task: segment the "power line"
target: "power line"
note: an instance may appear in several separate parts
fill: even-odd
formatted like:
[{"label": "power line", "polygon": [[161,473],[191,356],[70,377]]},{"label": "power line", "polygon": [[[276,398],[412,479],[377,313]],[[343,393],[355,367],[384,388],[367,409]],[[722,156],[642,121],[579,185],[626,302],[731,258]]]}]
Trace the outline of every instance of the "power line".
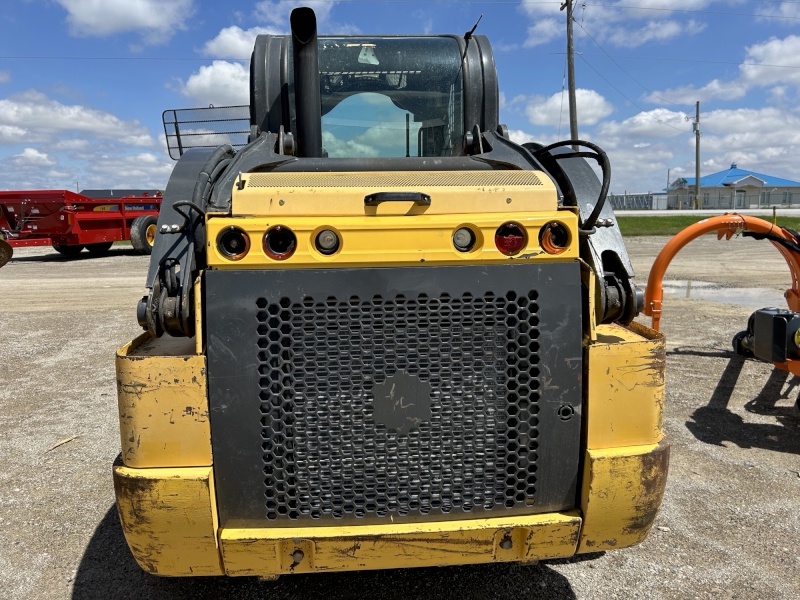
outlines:
[{"label": "power line", "polygon": [[[520,5],[519,0],[392,0],[315,0],[316,2],[346,4],[362,3],[379,4],[399,4],[452,5],[456,4],[463,5]],[[757,17],[773,19],[800,20],[800,16],[795,17],[791,16],[759,13],[743,13],[723,11],[716,11],[660,7],[649,7],[613,4],[591,3],[584,3],[586,7],[595,6],[616,9],[669,12],[678,12],[735,16]],[[768,4],[800,4],[800,0],[751,0]],[[530,5],[563,4],[557,0],[531,0],[524,3]],[[287,2],[292,0],[277,0]]]},{"label": "power line", "polygon": [[646,7],[622,5],[602,4],[595,4],[587,3],[587,7],[593,6],[600,7],[634,10],[669,12],[677,12],[734,16],[757,17],[764,18],[790,20],[800,20],[800,17],[753,13],[744,13],[720,11],[714,11],[691,9]]},{"label": "power line", "polygon": [[565,86],[567,63],[567,59],[565,55],[564,67],[564,71],[562,77],[562,81],[561,100],[559,118],[558,139],[561,139],[560,132],[562,120],[563,108],[563,103]]},{"label": "power line", "polygon": [[213,60],[232,60],[237,61],[250,60],[249,56],[247,59],[225,58],[207,58],[175,57],[109,57],[87,56],[44,56],[28,55],[26,56],[0,56],[0,60],[64,60],[87,61],[183,61],[206,62]]},{"label": "power line", "polygon": [[[453,4],[480,5],[519,5],[521,0],[313,0],[314,3],[348,4],[355,3],[384,4],[442,4],[446,5]],[[800,0],[751,0],[754,2],[760,2],[770,4],[800,4]],[[561,0],[525,0],[524,4],[532,5],[543,4],[562,4]],[[275,0],[278,2],[296,2],[296,0]],[[678,10],[676,9],[662,9],[665,10]]]},{"label": "power line", "polygon": [[[168,62],[173,61],[196,62],[206,62],[224,60],[238,62],[247,62],[251,58],[219,57],[128,57],[72,56],[65,56],[23,55],[17,56],[7,55],[0,56],[0,60],[51,60],[86,61],[157,61]],[[775,68],[800,69],[800,65],[794,65],[763,63],[755,63],[699,59],[685,59],[681,58],[622,55],[601,54],[584,52],[583,56],[591,56],[635,60],[698,63]],[[495,52],[494,57],[564,56],[566,52]]]},{"label": "power line", "polygon": [[609,85],[622,96],[641,111],[646,114],[651,118],[661,124],[685,133],[691,133],[691,131],[686,130],[676,127],[658,119],[645,109],[628,97],[608,80],[579,53],[577,55],[599,76]]},{"label": "power line", "polygon": [[[688,59],[664,57],[654,57],[623,55],[596,54],[590,53],[581,53],[586,56],[595,56],[600,57],[605,56],[624,59],[678,62],[698,63],[721,64],[742,66],[765,67],[800,69],[800,65],[790,65],[763,63],[751,63],[731,61],[706,60],[702,59]],[[556,55],[560,56],[566,54],[565,52],[525,53],[501,52],[496,52],[494,57],[515,56],[535,56]]]},{"label": "power line", "polygon": [[584,32],[607,57],[621,70],[631,79],[651,95],[666,102],[677,106],[678,104],[663,98],[654,92],[650,90],[619,65],[589,33],[583,26],[581,23],[577,23]]}]

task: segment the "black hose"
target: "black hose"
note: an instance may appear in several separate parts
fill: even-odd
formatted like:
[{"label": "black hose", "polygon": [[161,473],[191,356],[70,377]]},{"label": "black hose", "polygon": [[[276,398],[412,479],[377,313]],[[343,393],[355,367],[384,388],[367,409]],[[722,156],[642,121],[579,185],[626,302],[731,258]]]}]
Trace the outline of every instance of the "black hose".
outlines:
[{"label": "black hose", "polygon": [[[788,249],[793,252],[800,254],[800,245],[775,234],[769,233],[758,233],[750,231],[743,231],[742,236],[745,237],[750,237],[757,240],[767,239],[767,240],[778,244]],[[786,229],[791,233],[795,233],[790,230]]]},{"label": "black hose", "polygon": [[[583,222],[579,231],[585,235],[589,235],[595,231],[595,225],[605,204],[610,185],[611,167],[607,154],[598,146],[590,142],[581,140],[564,140],[533,151],[534,156],[549,154],[552,159],[559,160],[570,158],[591,158],[597,161],[602,171],[602,184],[598,199],[591,213]],[[550,154],[551,150],[566,146],[582,146],[591,149],[593,153],[581,152],[572,152],[560,154]]]}]

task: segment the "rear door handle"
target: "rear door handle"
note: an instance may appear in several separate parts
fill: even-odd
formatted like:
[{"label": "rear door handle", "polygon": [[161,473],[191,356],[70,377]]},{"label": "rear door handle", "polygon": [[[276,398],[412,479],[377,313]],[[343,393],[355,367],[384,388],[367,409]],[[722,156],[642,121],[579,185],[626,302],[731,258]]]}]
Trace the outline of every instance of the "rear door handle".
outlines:
[{"label": "rear door handle", "polygon": [[431,203],[431,198],[426,194],[418,192],[380,192],[368,195],[364,198],[365,206],[377,206],[384,202],[402,202],[413,201],[416,205],[429,206]]}]

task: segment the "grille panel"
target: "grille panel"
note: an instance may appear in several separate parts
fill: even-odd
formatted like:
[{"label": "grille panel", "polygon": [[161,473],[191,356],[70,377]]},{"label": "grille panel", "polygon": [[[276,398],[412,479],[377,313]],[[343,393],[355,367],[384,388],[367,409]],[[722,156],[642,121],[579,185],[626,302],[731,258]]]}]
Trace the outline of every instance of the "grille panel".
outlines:
[{"label": "grille panel", "polygon": [[[205,322],[215,487],[221,527],[290,527],[304,524],[411,522],[553,512],[574,508],[580,451],[582,370],[580,269],[577,262],[536,264],[527,264],[338,269],[212,270],[205,272]],[[413,410],[402,398],[414,397]]]},{"label": "grille panel", "polygon": [[542,182],[535,172],[510,170],[509,171],[403,172],[326,173],[283,173],[277,172],[248,174],[246,187],[293,188],[325,188],[329,187],[346,188],[395,188],[406,189],[418,187],[450,187],[455,186],[485,188],[492,187],[521,186],[526,188],[543,186]]},{"label": "grille panel", "polygon": [[[266,519],[334,518],[397,515],[462,512],[531,505],[535,497],[538,396],[538,309],[535,291],[522,296],[516,294],[450,297],[405,296],[316,300],[308,296],[298,303],[285,298],[273,303],[259,297],[255,307],[258,335]],[[431,386],[431,419],[404,436],[375,421],[375,388],[398,374],[417,377]]]}]

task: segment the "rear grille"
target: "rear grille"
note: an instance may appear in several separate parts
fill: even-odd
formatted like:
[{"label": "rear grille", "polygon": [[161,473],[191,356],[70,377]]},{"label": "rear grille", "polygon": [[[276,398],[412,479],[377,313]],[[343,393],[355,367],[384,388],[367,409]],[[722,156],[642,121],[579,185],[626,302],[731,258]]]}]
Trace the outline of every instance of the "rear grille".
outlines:
[{"label": "rear grille", "polygon": [[[538,397],[538,309],[534,290],[523,296],[517,294],[450,297],[447,293],[431,299],[424,295],[319,300],[307,296],[300,303],[283,297],[276,304],[260,297],[253,308],[258,334],[265,506],[267,519],[333,518],[441,513],[532,505],[535,496]],[[377,422],[374,389],[399,374],[416,377],[430,386],[430,417],[405,435]]]},{"label": "rear grille", "polygon": [[542,513],[574,508],[580,453],[582,366],[581,289],[579,264],[574,262],[530,264],[341,269],[213,270],[205,272],[205,318],[215,487],[221,527],[289,527],[307,524],[405,522]]},{"label": "rear grille", "polygon": [[285,173],[275,172],[250,174],[246,181],[247,187],[294,188],[368,188],[372,189],[387,188],[413,189],[419,187],[425,188],[462,187],[483,188],[517,186],[529,189],[543,186],[542,180],[533,171],[509,170],[507,171],[467,171],[409,172],[317,173]]}]

